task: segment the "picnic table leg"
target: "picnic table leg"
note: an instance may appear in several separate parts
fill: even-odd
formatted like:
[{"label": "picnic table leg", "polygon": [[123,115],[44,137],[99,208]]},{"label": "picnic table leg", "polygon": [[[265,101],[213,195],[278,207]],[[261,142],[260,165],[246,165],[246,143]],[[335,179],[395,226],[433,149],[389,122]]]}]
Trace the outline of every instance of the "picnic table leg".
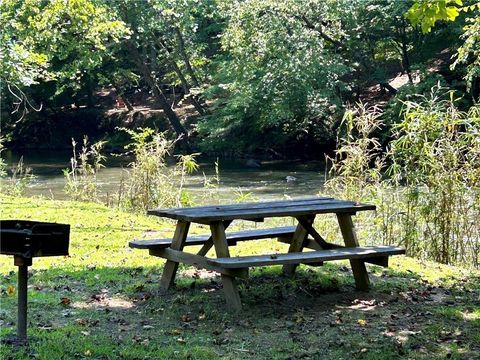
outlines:
[{"label": "picnic table leg", "polygon": [[[299,222],[294,233],[292,239],[288,252],[290,253],[295,252],[300,252],[303,250],[305,241],[308,235],[308,232]],[[283,273],[288,276],[293,275],[298,265],[299,264],[284,264],[283,267]],[[308,223],[313,224],[314,217],[310,217],[307,219]]]},{"label": "picnic table leg", "polygon": [[[161,292],[165,293],[171,286],[173,284],[178,267],[178,263],[167,259],[164,269],[160,283],[160,288]],[[178,221],[172,241],[170,248],[174,250],[183,250],[183,249],[188,232],[190,224],[189,222],[182,221]]]},{"label": "picnic table leg", "polygon": [[[338,213],[337,217],[342,234],[346,247],[358,247],[359,245],[351,215],[351,214]],[[356,259],[351,259],[350,262],[355,281],[356,288],[360,290],[367,290],[369,287],[369,279],[365,264],[363,261]]]},{"label": "picnic table leg", "polygon": [[[227,304],[227,306],[233,310],[241,310],[241,301],[237,286],[235,277],[230,276],[222,274],[221,276],[225,295]],[[217,257],[230,257],[228,246],[225,233],[225,226],[223,222],[219,221],[211,224],[210,226],[216,253]]]}]

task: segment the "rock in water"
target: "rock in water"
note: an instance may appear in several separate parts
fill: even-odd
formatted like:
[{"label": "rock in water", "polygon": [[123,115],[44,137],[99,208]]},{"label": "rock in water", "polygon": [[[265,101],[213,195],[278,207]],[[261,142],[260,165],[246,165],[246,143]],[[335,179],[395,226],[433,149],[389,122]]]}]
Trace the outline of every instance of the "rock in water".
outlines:
[{"label": "rock in water", "polygon": [[246,162],[246,166],[248,167],[255,168],[259,168],[261,167],[261,163],[258,161],[254,159],[248,159]]}]

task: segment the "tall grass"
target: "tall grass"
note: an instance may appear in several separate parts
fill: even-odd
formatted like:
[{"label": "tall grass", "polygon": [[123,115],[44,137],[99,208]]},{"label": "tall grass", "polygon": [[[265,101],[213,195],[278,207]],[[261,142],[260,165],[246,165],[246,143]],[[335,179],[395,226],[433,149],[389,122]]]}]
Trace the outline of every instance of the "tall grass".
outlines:
[{"label": "tall grass", "polygon": [[326,191],[340,197],[373,203],[378,207],[375,219],[362,214],[359,218],[364,236],[386,244],[400,244],[406,247],[408,255],[431,259],[448,264],[463,264],[480,268],[480,154],[480,106],[473,106],[467,113],[457,110],[454,99],[443,100],[438,87],[428,97],[419,97],[418,101],[405,102],[402,121],[394,126],[393,138],[387,150],[383,151],[374,135],[382,126],[377,108],[369,108],[361,104],[354,110],[347,111],[344,119],[343,134],[339,141],[336,155],[332,160],[330,179],[326,185]]},{"label": "tall grass", "polygon": [[70,161],[70,168],[64,170],[64,175],[66,179],[66,183],[63,191],[73,200],[84,201],[99,201],[99,185],[97,181],[97,174],[100,169],[104,167],[105,156],[101,153],[106,142],[100,142],[90,145],[88,141],[88,137],[84,136],[83,141],[83,146],[77,154],[77,142],[72,138],[73,155]]},{"label": "tall grass", "polygon": [[125,171],[125,176],[122,181],[117,198],[117,205],[126,209],[141,210],[157,207],[177,207],[191,204],[192,200],[184,188],[186,176],[199,168],[195,158],[196,154],[184,155],[177,156],[175,165],[167,168],[167,158],[173,150],[176,141],[167,139],[163,133],[156,133],[153,129],[144,128],[137,130],[123,129],[132,137],[132,142],[126,148],[133,153],[134,159]]},{"label": "tall grass", "polygon": [[19,160],[17,164],[10,169],[9,170],[6,163],[3,158],[4,145],[3,144],[4,138],[0,137],[0,191],[1,193],[13,196],[21,196],[25,194],[25,191],[28,186],[35,178],[32,172],[31,168],[25,165],[23,159],[23,155]]}]

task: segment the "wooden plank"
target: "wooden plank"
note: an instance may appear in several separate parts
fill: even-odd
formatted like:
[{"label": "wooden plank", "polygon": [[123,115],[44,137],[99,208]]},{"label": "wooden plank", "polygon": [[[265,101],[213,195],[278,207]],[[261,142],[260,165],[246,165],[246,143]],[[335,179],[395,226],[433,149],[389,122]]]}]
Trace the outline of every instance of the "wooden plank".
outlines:
[{"label": "wooden plank", "polygon": [[233,268],[264,266],[286,264],[297,264],[302,263],[306,264],[326,261],[343,260],[347,259],[360,261],[364,259],[375,258],[382,256],[400,255],[405,253],[405,249],[397,246],[370,246],[368,247],[357,247],[337,249],[312,251],[295,253],[248,256],[226,258],[208,259],[207,262],[213,265],[224,267],[228,269]]},{"label": "wooden plank", "polygon": [[[227,240],[226,241],[225,227],[223,222],[219,221],[211,224],[210,227],[216,252],[217,258],[229,258],[230,256]],[[225,295],[226,299],[227,305],[230,309],[238,311],[241,310],[242,305],[235,278],[235,277],[223,274],[221,276]]]},{"label": "wooden plank", "polygon": [[[229,246],[235,245],[237,241],[242,241],[255,240],[267,238],[275,238],[277,237],[293,235],[296,226],[287,226],[285,227],[270,228],[264,229],[259,229],[226,233],[226,235]],[[170,247],[172,240],[170,239],[151,239],[147,240],[135,240],[128,243],[131,248],[143,249],[164,248]],[[204,234],[206,235],[200,235],[188,236],[185,242],[184,246],[190,246],[203,245],[207,243],[211,240],[211,235]]]},{"label": "wooden plank", "polygon": [[[213,237],[211,234],[208,239],[204,244],[197,254],[201,256],[205,256],[208,252],[213,246]],[[227,241],[229,246],[234,245],[236,245],[237,240],[234,240],[228,241],[228,238]],[[225,229],[230,225],[232,221],[225,221],[223,222]],[[234,237],[233,235],[232,238]]]},{"label": "wooden plank", "polygon": [[155,215],[164,213],[168,213],[172,214],[176,213],[183,214],[188,214],[192,212],[200,212],[224,210],[254,209],[259,209],[277,207],[282,207],[288,205],[302,205],[330,201],[338,201],[330,197],[310,197],[308,198],[304,198],[284,200],[279,200],[255,202],[249,202],[236,204],[222,205],[211,205],[194,207],[174,208],[163,208],[148,210],[147,214]]},{"label": "wooden plank", "polygon": [[[160,283],[160,290],[165,293],[170,287],[173,283],[178,267],[178,262],[167,260],[164,269]],[[190,224],[189,222],[179,221],[177,224],[171,246],[172,249],[177,250],[182,250],[187,236]]]},{"label": "wooden plank", "polygon": [[[213,241],[210,237],[203,245],[201,249],[197,252],[197,255],[201,256],[205,256],[208,252],[213,246]],[[232,245],[229,241],[229,246],[232,246],[233,244]]]},{"label": "wooden plank", "polygon": [[[289,253],[297,253],[302,251],[304,247],[305,241],[308,235],[307,229],[299,222],[296,228],[295,232],[292,237],[292,241],[288,250]],[[293,263],[291,264],[285,264],[282,269],[284,274],[288,276],[293,275],[298,264]],[[307,223],[312,224],[314,220],[314,216],[313,216],[303,221]]]},{"label": "wooden plank", "polygon": [[187,221],[206,224],[223,220],[232,220],[236,219],[253,220],[261,217],[265,218],[272,217],[281,217],[290,216],[295,217],[326,213],[347,213],[351,214],[358,211],[375,210],[375,206],[367,204],[359,204],[355,202],[339,201],[330,201],[323,204],[316,204],[297,206],[289,206],[269,208],[259,209],[245,209],[230,211],[216,211],[181,213],[160,213],[150,212],[150,214],[161,216],[174,219],[181,219]]},{"label": "wooden plank", "polygon": [[267,203],[258,203],[258,205],[244,206],[240,207],[228,205],[220,206],[214,208],[204,209],[202,207],[180,208],[170,209],[150,210],[148,214],[164,216],[168,215],[199,216],[217,216],[229,214],[237,214],[240,216],[244,215],[249,216],[253,216],[267,212],[275,211],[294,208],[311,208],[339,206],[355,206],[360,207],[363,205],[356,202],[350,201],[330,199],[307,202],[286,201],[281,204],[278,203],[271,205]]},{"label": "wooden plank", "polygon": [[302,226],[307,230],[308,234],[312,236],[313,238],[322,249],[327,249],[340,248],[343,247],[335,244],[328,243],[314,228],[313,229],[312,223],[308,222],[305,218],[298,217],[297,219]]},{"label": "wooden plank", "polygon": [[[359,245],[351,215],[349,214],[343,214],[337,213],[337,217],[341,231],[345,244],[347,248],[351,248],[358,247]],[[364,262],[358,259],[351,259],[350,262],[356,285],[357,289],[362,290],[367,290],[369,287],[369,279],[365,264]]]},{"label": "wooden plank", "polygon": [[[388,256],[380,256],[378,257],[365,259],[364,262],[373,264],[385,267],[388,267]],[[314,240],[310,239],[306,239],[304,244],[304,248],[306,248],[314,250],[323,250],[323,248]],[[292,240],[291,237],[279,237],[278,240],[279,241],[283,243],[290,244]],[[344,248],[344,246],[339,245],[335,244],[331,244],[337,246],[334,248]],[[323,264],[319,264],[320,267]],[[308,265],[312,266],[312,264]]]},{"label": "wooden plank", "polygon": [[234,276],[246,279],[248,278],[248,268],[236,269],[228,269],[218,266],[212,264],[207,262],[208,258],[201,256],[167,248],[168,249],[152,249],[148,252],[153,256],[158,256],[178,263],[182,263],[194,266],[198,268],[202,268],[213,271],[230,276]]}]

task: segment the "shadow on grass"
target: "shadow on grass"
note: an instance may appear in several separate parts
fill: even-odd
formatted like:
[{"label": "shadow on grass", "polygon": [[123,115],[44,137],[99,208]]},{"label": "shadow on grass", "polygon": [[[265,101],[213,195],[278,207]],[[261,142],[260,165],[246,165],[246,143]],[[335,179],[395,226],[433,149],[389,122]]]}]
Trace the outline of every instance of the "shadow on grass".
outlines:
[{"label": "shadow on grass", "polygon": [[[162,267],[127,267],[74,270],[59,268],[38,271],[32,268],[29,283],[29,333],[33,340],[28,348],[14,349],[4,345],[0,349],[0,357],[7,359],[39,358],[52,359],[70,358],[129,359],[162,358],[201,359],[223,358],[228,359],[250,358],[271,359],[304,358],[316,359],[352,356],[356,358],[407,358],[414,352],[424,359],[459,354],[473,354],[479,351],[478,336],[480,313],[477,288],[468,279],[459,287],[426,283],[416,271],[387,270],[371,266],[373,286],[370,292],[355,291],[351,270],[343,264],[328,264],[319,268],[301,267],[292,279],[282,276],[280,267],[255,269],[248,280],[239,282],[244,309],[239,313],[231,313],[226,310],[220,279],[212,274],[181,266],[176,286],[166,295],[159,295],[158,288]],[[14,331],[16,298],[5,293],[1,295],[0,334],[4,336]],[[2,284],[15,284],[15,274],[3,276]],[[457,295],[467,287],[472,290],[460,300]]]}]

